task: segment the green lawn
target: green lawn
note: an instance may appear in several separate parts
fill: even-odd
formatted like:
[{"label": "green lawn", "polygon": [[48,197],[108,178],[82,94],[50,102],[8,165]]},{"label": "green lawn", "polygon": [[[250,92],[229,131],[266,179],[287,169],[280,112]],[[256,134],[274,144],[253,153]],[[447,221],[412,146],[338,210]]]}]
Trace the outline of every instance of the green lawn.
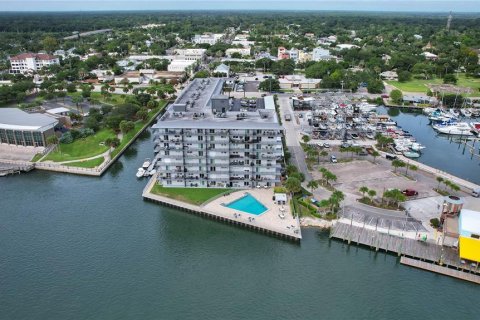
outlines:
[{"label": "green lawn", "polygon": [[41,153],[37,153],[32,159],[31,161],[34,162],[36,162],[41,159],[42,156],[43,158],[43,154]]},{"label": "green lawn", "polygon": [[69,166],[75,167],[90,168],[94,168],[100,165],[105,161],[104,157],[101,157],[93,159],[84,161],[74,162],[66,164],[64,165]]},{"label": "green lawn", "polygon": [[[129,142],[143,127],[147,125],[159,110],[158,108],[149,112],[147,121],[143,122],[139,121],[135,123],[135,126],[133,130],[124,135],[120,144],[113,152],[112,150],[111,156],[112,158],[116,156]],[[159,106],[160,110],[164,108],[166,106],[167,102],[165,101],[161,101]]]},{"label": "green lawn", "polygon": [[177,187],[167,188],[157,184],[151,190],[152,193],[192,204],[196,205],[200,205],[210,199],[221,194],[232,191],[231,189],[219,188],[221,189],[213,188],[179,188]]},{"label": "green lawn", "polygon": [[444,82],[440,79],[422,80],[417,79],[413,79],[413,80],[406,82],[390,81],[386,81],[388,84],[396,87],[400,90],[406,92],[421,92],[426,93],[428,89],[427,84],[441,84]]},{"label": "green lawn", "polygon": [[[397,87],[399,90],[407,92],[419,92],[426,93],[428,89],[427,84],[443,84],[443,80],[438,78],[434,79],[426,80],[414,79],[410,81],[406,82],[390,81],[385,81],[390,85]],[[480,79],[474,78],[467,78],[465,74],[459,74],[457,84],[458,86],[467,87],[474,89],[474,93],[465,96],[480,96],[480,91],[479,93],[480,85]]]},{"label": "green lawn", "polygon": [[[57,162],[73,160],[78,160],[95,156],[100,154],[108,150],[109,147],[99,144],[104,142],[107,138],[113,138],[117,136],[113,130],[105,128],[99,131],[94,135],[83,139],[76,140],[70,144],[59,144],[59,148],[56,150],[51,152],[43,161],[52,161]],[[111,154],[112,158],[116,156],[133,138],[138,132],[144,128],[147,124],[155,115],[159,109],[157,109],[150,111],[147,123],[139,121],[135,123],[134,129],[124,135],[120,144]],[[167,103],[166,101],[160,101],[160,109],[163,109]]]},{"label": "green lawn", "polygon": [[59,144],[57,150],[50,152],[46,158],[42,161],[46,161],[48,160],[56,162],[75,160],[92,157],[100,154],[108,150],[108,147],[104,145],[100,145],[100,143],[105,141],[108,138],[114,138],[115,134],[113,130],[109,129],[102,129],[95,134],[84,139],[79,139],[70,144]]}]

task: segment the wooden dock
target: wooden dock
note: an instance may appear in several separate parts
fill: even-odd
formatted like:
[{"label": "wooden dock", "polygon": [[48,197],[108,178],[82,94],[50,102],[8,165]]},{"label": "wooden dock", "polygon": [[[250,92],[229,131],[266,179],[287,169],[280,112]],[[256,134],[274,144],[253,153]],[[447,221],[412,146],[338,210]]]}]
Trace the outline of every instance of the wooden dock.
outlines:
[{"label": "wooden dock", "polygon": [[[480,277],[480,269],[478,265],[473,266],[461,261],[458,255],[458,251],[453,248],[441,246],[433,243],[401,237],[400,236],[379,232],[374,229],[365,228],[345,223],[338,222],[332,230],[329,237],[341,240],[351,244],[366,246],[376,251],[382,251],[422,262],[428,265],[434,265],[451,270],[457,271],[461,274],[472,274]],[[429,271],[436,272],[434,267],[430,267]],[[455,277],[462,279],[460,276]],[[444,274],[442,271],[438,273]]]},{"label": "wooden dock", "polygon": [[1,162],[0,160],[0,176],[5,176],[13,174],[18,174],[22,172],[27,172],[31,171],[34,167],[34,165],[30,163],[25,162],[25,163],[21,162],[15,163],[5,162]]},{"label": "wooden dock", "polygon": [[401,257],[400,263],[406,265],[417,268],[436,273],[475,283],[480,285],[480,276],[476,274],[470,273],[465,272],[443,266],[414,259],[406,257]]}]

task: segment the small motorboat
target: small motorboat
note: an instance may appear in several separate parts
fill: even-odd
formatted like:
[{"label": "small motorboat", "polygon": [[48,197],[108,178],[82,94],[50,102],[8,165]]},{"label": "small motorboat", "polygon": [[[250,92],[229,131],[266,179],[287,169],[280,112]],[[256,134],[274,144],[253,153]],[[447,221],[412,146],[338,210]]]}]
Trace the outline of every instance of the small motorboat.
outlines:
[{"label": "small motorboat", "polygon": [[408,158],[418,158],[420,157],[420,153],[415,152],[411,151],[406,151],[402,153],[404,154],[403,155]]},{"label": "small motorboat", "polygon": [[136,174],[136,177],[139,178],[144,177],[145,173],[145,170],[143,168],[139,168]]},{"label": "small motorboat", "polygon": [[146,158],[144,161],[143,165],[142,163],[142,168],[146,169],[150,166],[151,162],[150,158]]},{"label": "small motorboat", "polygon": [[414,152],[418,152],[426,148],[426,147],[418,143],[414,142],[415,143],[412,143],[410,147]]}]

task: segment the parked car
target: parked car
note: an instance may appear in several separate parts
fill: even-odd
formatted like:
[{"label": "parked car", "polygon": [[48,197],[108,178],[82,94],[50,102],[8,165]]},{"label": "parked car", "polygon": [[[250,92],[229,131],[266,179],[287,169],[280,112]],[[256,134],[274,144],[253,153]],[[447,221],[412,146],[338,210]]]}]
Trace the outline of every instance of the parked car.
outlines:
[{"label": "parked car", "polygon": [[341,148],[349,148],[351,146],[350,143],[346,142],[343,142],[340,147]]},{"label": "parked car", "polygon": [[385,156],[387,160],[393,160],[397,159],[397,156],[395,155],[390,154],[386,154],[386,156]]},{"label": "parked car", "polygon": [[291,121],[291,115],[289,114],[285,114],[284,117],[285,121]]},{"label": "parked car", "polygon": [[360,157],[361,156],[367,156],[368,154],[367,150],[364,148],[359,152]]},{"label": "parked car", "polygon": [[418,194],[419,193],[415,190],[411,189],[406,189],[402,191],[403,194],[409,197],[412,196],[417,196]]},{"label": "parked car", "polygon": [[325,148],[330,148],[330,145],[328,143],[324,143],[323,146]]},{"label": "parked car", "polygon": [[476,189],[478,190],[473,190],[472,192],[472,196],[474,197],[478,197],[476,198],[480,197],[480,189]]},{"label": "parked car", "polygon": [[338,162],[336,157],[333,155],[330,156],[330,161],[333,163],[337,163]]}]

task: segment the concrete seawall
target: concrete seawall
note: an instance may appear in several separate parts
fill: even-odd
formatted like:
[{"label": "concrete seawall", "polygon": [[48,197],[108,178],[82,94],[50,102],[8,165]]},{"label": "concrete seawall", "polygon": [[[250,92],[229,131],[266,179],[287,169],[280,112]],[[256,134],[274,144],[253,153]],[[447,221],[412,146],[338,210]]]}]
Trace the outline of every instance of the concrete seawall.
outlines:
[{"label": "concrete seawall", "polygon": [[214,220],[242,227],[247,229],[283,239],[298,242],[301,240],[301,233],[295,234],[291,232],[285,232],[278,228],[268,228],[257,225],[253,222],[236,220],[218,212],[214,212],[202,207],[169,198],[151,193],[151,191],[157,180],[157,174],[155,174],[149,181],[142,193],[142,197],[146,200],[163,205],[164,206],[174,208]]}]

